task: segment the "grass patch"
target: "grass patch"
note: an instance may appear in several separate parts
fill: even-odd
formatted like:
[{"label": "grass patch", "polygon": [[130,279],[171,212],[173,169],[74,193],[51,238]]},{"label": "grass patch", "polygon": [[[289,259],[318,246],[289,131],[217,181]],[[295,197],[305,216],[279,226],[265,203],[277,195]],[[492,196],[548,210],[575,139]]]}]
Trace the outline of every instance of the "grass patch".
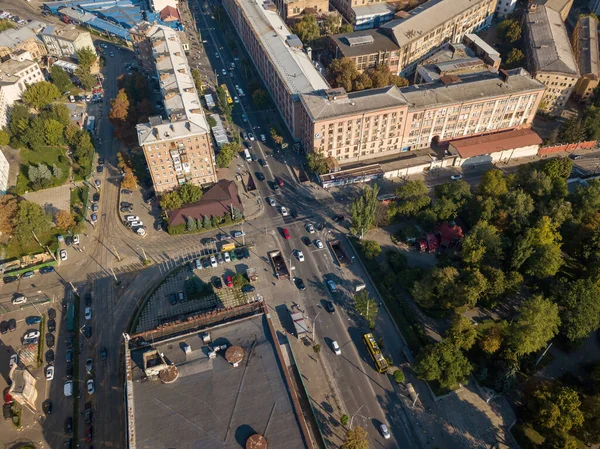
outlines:
[{"label": "grass patch", "polygon": [[[44,251],[37,242],[33,239],[23,245],[14,237],[6,246],[6,254],[5,259],[8,261],[18,259],[24,255],[30,255],[43,253]],[[57,236],[62,233],[56,228],[51,228],[39,234],[38,237],[43,245],[48,246],[52,252],[55,252],[58,246]]]},{"label": "grass patch", "polygon": [[71,213],[75,215],[77,221],[81,221],[85,219],[87,205],[89,197],[89,191],[90,187],[85,184],[80,187],[71,190],[70,204],[71,206]]},{"label": "grass patch", "polygon": [[535,449],[539,447],[544,441],[544,437],[532,427],[530,425],[520,422],[518,422],[511,430],[512,434],[519,445],[522,449]]},{"label": "grass patch", "polygon": [[15,427],[19,428],[21,427],[22,409],[22,408],[18,403],[14,402],[13,405],[13,414],[12,421],[15,426]]},{"label": "grass patch", "polygon": [[59,147],[48,147],[40,151],[33,151],[26,148],[20,149],[20,157],[22,162],[19,171],[16,189],[16,193],[20,195],[28,191],[33,191],[40,190],[38,187],[37,189],[29,182],[28,175],[28,165],[34,165],[45,164],[52,169],[53,165],[61,169],[62,175],[58,178],[52,177],[51,181],[43,188],[57,187],[64,184],[68,180],[70,169],[70,162],[68,158],[65,154],[65,148]]},{"label": "grass patch", "polygon": [[46,318],[45,314],[41,315],[40,329],[39,327],[40,334],[40,338],[38,342],[38,353],[37,357],[38,361],[38,367],[43,365],[44,361],[43,356],[44,355],[45,343],[44,333]]}]

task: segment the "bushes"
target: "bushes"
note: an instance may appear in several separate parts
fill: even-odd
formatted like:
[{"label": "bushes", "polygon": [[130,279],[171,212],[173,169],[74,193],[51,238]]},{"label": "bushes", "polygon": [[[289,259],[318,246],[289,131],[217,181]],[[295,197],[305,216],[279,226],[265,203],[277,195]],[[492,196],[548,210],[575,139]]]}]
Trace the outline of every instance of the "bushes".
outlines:
[{"label": "bushes", "polygon": [[[215,217],[209,218],[205,216],[203,220],[199,219],[193,219],[192,217],[187,217],[191,220],[188,220],[184,223],[177,225],[167,225],[167,232],[171,235],[190,234],[199,233],[211,230],[218,226],[229,226],[243,221],[243,216],[238,219],[232,220],[230,214],[226,213],[221,217]],[[194,226],[189,222],[194,220]]]}]

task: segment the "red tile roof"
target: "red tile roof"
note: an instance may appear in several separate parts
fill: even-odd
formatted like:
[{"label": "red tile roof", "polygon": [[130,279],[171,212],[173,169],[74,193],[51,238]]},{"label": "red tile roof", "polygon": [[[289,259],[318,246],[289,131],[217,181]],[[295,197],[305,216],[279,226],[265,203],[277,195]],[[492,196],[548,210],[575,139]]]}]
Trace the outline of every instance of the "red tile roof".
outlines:
[{"label": "red tile roof", "polygon": [[164,21],[176,20],[180,20],[180,16],[178,10],[175,8],[171,6],[167,6],[160,11],[160,19]]},{"label": "red tile roof", "polygon": [[231,213],[232,206],[242,212],[244,211],[235,182],[227,180],[221,180],[209,189],[198,202],[186,205],[179,209],[168,212],[169,224],[173,226],[186,223],[186,217],[190,217],[203,219],[205,216],[212,217],[210,216],[220,217],[227,213]]},{"label": "red tile roof", "polygon": [[499,151],[515,149],[533,145],[540,145],[543,141],[535,132],[528,128],[495,133],[487,135],[474,137],[451,141],[450,146],[456,149],[462,158],[466,158],[499,152]]}]

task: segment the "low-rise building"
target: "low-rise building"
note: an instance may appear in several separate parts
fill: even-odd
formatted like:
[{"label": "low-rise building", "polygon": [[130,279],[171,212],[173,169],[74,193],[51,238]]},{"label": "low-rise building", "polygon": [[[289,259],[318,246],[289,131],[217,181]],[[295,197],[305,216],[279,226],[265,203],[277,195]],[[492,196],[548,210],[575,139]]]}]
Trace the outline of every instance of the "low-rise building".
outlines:
[{"label": "low-rise building", "polygon": [[291,19],[297,18],[309,10],[313,13],[320,14],[327,13],[329,10],[329,0],[275,0],[277,11],[282,18],[287,22]]},{"label": "low-rise building", "polygon": [[44,80],[44,77],[38,64],[35,61],[10,59],[0,64],[0,128],[5,127],[8,123],[10,106],[20,99],[27,86]]},{"label": "low-rise building", "polygon": [[185,183],[192,183],[203,187],[217,182],[213,148],[211,143],[210,132],[188,63],[176,31],[166,26],[156,25],[149,30],[148,35],[153,52],[156,73],[163,96],[163,103],[167,119],[160,116],[150,117],[149,122],[136,126],[139,145],[142,147],[156,192],[165,192]]},{"label": "low-rise building", "polygon": [[348,58],[354,61],[357,69],[361,72],[369,68],[373,68],[378,65],[386,65],[392,73],[398,73],[398,69],[400,49],[397,44],[379,29],[359,31],[350,33],[338,34],[329,37],[331,47],[336,58]]},{"label": "low-rise building", "polygon": [[297,139],[300,135],[300,119],[302,106],[300,102],[300,95],[322,89],[328,89],[329,85],[313,64],[312,60],[304,50],[301,40],[290,31],[281,17],[277,13],[275,4],[268,0],[247,1],[243,0],[224,0],[223,5],[266,87],[269,91],[291,134]]},{"label": "low-rise building", "polygon": [[88,31],[83,31],[72,25],[63,26],[57,25],[49,25],[41,32],[40,37],[46,46],[49,55],[61,58],[66,58],[77,59],[77,52],[85,48],[89,48],[96,54],[91,35]]},{"label": "low-rise building", "polygon": [[441,45],[447,42],[460,42],[465,35],[489,26],[493,17],[497,0],[431,0],[410,11],[406,17],[393,20],[382,26],[382,30],[392,38],[400,48],[399,67],[398,74],[406,77],[414,72],[418,63],[438,50]]},{"label": "low-rise building", "polygon": [[515,9],[517,4],[517,0],[498,0],[496,8],[496,12],[497,16],[502,17],[504,17],[513,13]]},{"label": "low-rise building", "polygon": [[548,86],[540,109],[558,116],[562,112],[580,76],[578,66],[573,53],[567,32],[559,13],[545,6],[533,6],[527,14],[525,20],[526,27],[525,36],[526,53],[528,57],[530,71],[535,78]]},{"label": "low-rise building", "polygon": [[586,16],[581,16],[578,20],[572,36],[572,44],[579,70],[581,76],[574,87],[573,94],[576,99],[583,102],[587,101],[599,83],[599,68],[598,25],[598,21],[596,17],[588,15]]},{"label": "low-rise building", "polygon": [[31,374],[27,368],[20,363],[15,363],[11,368],[9,372],[9,376],[11,383],[8,393],[13,397],[15,401],[22,405],[27,407],[32,411],[36,412],[36,401],[38,393],[36,387],[37,381],[34,375]]},{"label": "low-rise building", "polygon": [[533,4],[546,7],[558,12],[563,22],[566,21],[572,6],[575,0],[533,0]]},{"label": "low-rise building", "polygon": [[301,121],[302,139],[305,151],[317,151],[338,161],[340,165],[367,161],[377,158],[387,157],[459,138],[531,126],[546,86],[532,78],[523,68],[497,73],[486,72],[457,76],[445,76],[436,82],[399,88],[392,87],[347,93],[342,89],[331,89],[301,95],[304,111]]},{"label": "low-rise building", "polygon": [[4,60],[10,57],[11,54],[20,50],[24,50],[30,53],[34,59],[38,59],[47,54],[47,50],[43,42],[38,37],[36,34],[36,30],[31,28],[30,26],[23,26],[25,27],[8,29],[0,33],[0,59]]}]

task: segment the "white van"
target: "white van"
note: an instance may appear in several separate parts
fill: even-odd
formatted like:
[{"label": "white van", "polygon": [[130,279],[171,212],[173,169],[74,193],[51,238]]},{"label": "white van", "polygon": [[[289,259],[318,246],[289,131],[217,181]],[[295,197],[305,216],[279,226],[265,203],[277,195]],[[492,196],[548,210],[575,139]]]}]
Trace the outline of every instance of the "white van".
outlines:
[{"label": "white van", "polygon": [[137,216],[130,215],[126,215],[125,218],[126,221],[131,222],[139,221],[141,219]]},{"label": "white van", "polygon": [[245,159],[247,162],[251,162],[252,160],[251,155],[248,149],[246,148],[245,147],[244,152]]}]

